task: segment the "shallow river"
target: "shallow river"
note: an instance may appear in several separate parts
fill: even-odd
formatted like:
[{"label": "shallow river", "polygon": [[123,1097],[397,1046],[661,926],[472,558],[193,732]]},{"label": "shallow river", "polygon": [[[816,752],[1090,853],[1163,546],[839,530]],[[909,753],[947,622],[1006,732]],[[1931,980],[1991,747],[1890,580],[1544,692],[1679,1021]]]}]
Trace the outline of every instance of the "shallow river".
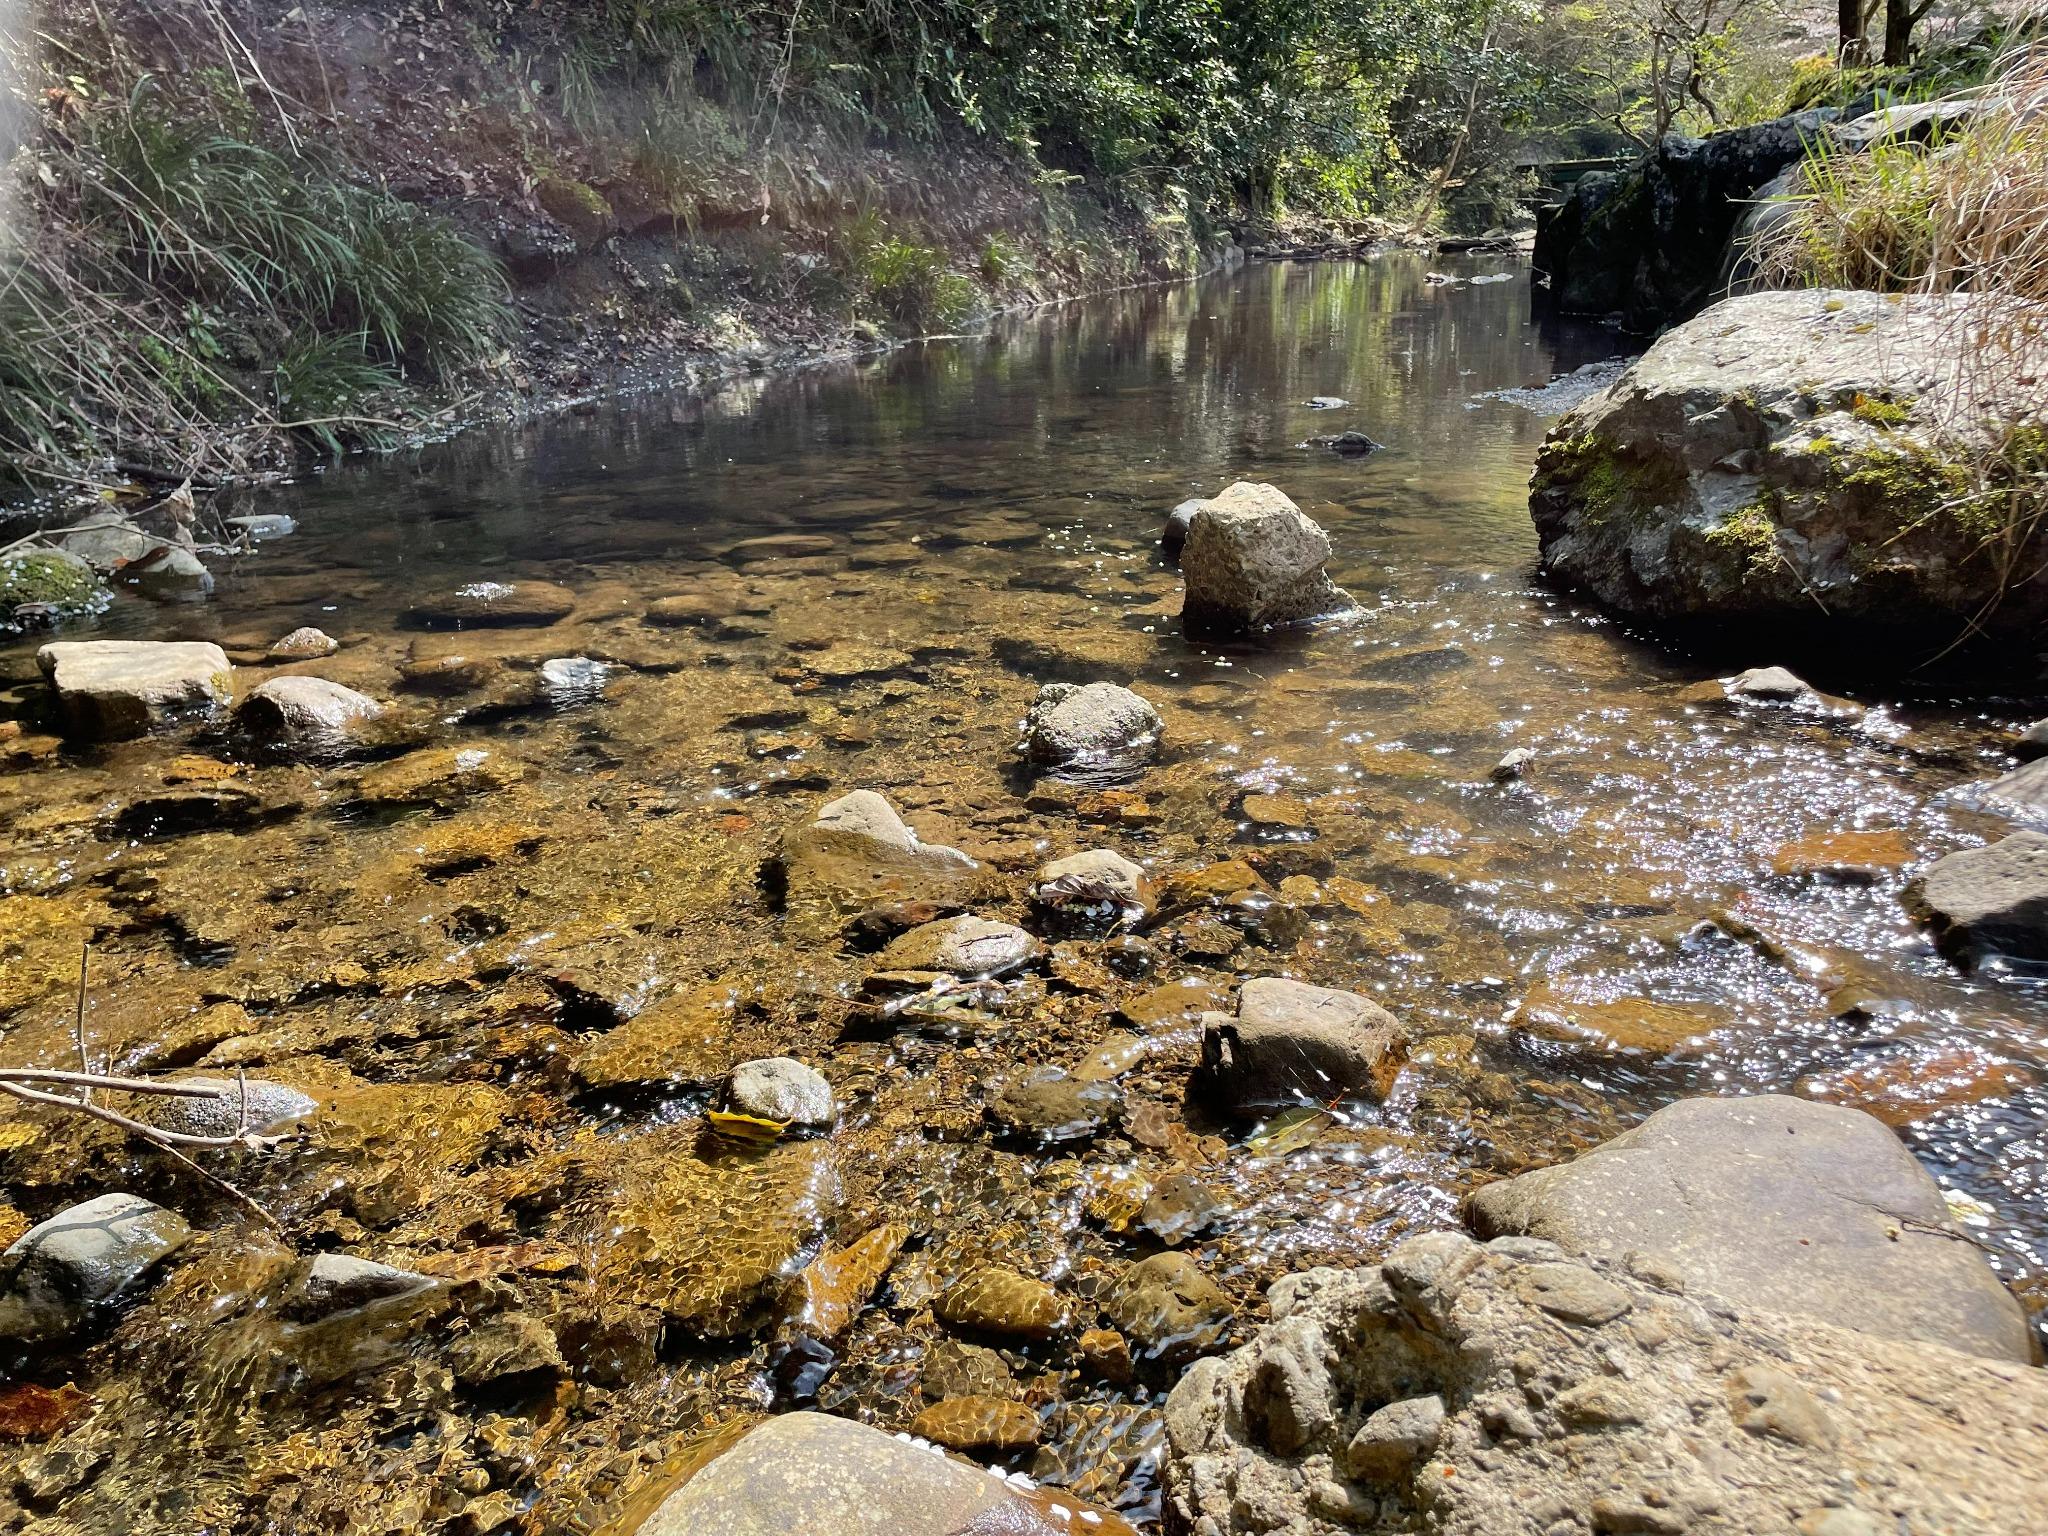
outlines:
[{"label": "shallow river", "polygon": [[[393,702],[415,748],[382,764],[261,765],[205,731],[64,753],[28,732],[0,784],[0,1009],[9,1060],[67,1061],[79,940],[93,938],[90,1038],[117,1066],[246,1068],[322,1099],[306,1138],[218,1165],[278,1216],[297,1254],[338,1249],[449,1278],[452,1303],[372,1327],[298,1329],[274,1315],[292,1256],[235,1204],[110,1132],[0,1115],[0,1179],[29,1221],[111,1186],[151,1194],[207,1232],[99,1344],[30,1367],[97,1400],[16,1495],[57,1530],[238,1532],[612,1529],[662,1485],[677,1437],[778,1400],[769,1347],[780,1275],[893,1219],[911,1228],[885,1288],[831,1355],[785,1359],[779,1390],[895,1429],[960,1382],[1034,1407],[1044,1443],[1001,1460],[1150,1522],[1161,1374],[1125,1387],[1094,1380],[1059,1343],[963,1351],[931,1317],[933,1297],[982,1262],[1053,1282],[1083,1322],[1120,1268],[1172,1238],[1255,1324],[1263,1286],[1294,1267],[1370,1259],[1406,1232],[1448,1224],[1475,1183],[1571,1154],[1682,1094],[1780,1090],[1866,1106],[1899,1127],[2031,1308],[2048,1299],[2048,1010],[2031,980],[1960,977],[1924,944],[1898,903],[1909,870],[1995,830],[1951,792],[2002,771],[2014,712],[1936,699],[1875,699],[1822,716],[1726,705],[1713,677],[1771,656],[1689,659],[1654,646],[1537,581],[1524,483],[1549,416],[1481,392],[1540,383],[1618,349],[1604,332],[1532,323],[1527,270],[1480,258],[1457,269],[1511,281],[1431,287],[1416,260],[1275,266],[1075,304],[863,365],[745,381],[708,400],[643,400],[517,432],[477,432],[402,462],[353,463],[235,509],[291,512],[301,531],[240,562],[205,606],[119,605],[100,633],[221,640],[254,680],[269,641],[313,623],[344,649],[300,668]],[[1137,945],[1078,940],[1007,1005],[950,1027],[892,1028],[861,1003],[862,937],[782,911],[760,869],[818,802],[858,786],[884,791],[928,839],[964,847],[999,873],[986,913],[1032,924],[1023,891],[1046,858],[1109,845],[1168,876],[1242,858],[1274,896],[1169,910]],[[1279,1129],[1212,1121],[1183,1103],[1202,1000],[1275,972],[1372,993],[1406,1023],[1411,1058],[1386,1099]],[[1157,530],[1172,504],[1242,477],[1275,482],[1328,530],[1358,615],[1266,646],[1189,644]],[[1163,761],[1117,787],[1036,783],[1017,765],[1017,723],[1043,680],[1132,684],[1165,716]],[[821,1066],[845,1110],[832,1137],[753,1150],[707,1141],[698,1117],[733,1061],[783,1053]],[[1023,1070],[1080,1064],[1102,1045],[1126,1129],[1045,1148],[990,1134],[984,1102]],[[576,612],[546,627],[428,632],[412,606],[469,582],[538,578],[574,589]],[[539,1317],[560,1342],[492,1373],[463,1345],[509,1314]],[[539,688],[538,663],[576,655],[610,664],[601,696]],[[0,650],[8,701],[33,709],[32,644]],[[1361,461],[1303,443],[1351,427],[1387,445]],[[651,603],[696,593],[694,623],[650,624]],[[1505,751],[1539,754],[1518,784],[1488,777]]]}]

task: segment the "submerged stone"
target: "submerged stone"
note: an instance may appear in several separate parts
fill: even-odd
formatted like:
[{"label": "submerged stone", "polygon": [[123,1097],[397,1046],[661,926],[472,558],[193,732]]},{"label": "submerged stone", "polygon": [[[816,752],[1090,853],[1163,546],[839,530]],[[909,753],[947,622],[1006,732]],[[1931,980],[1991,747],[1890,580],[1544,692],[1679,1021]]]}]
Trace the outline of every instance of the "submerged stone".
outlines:
[{"label": "submerged stone", "polygon": [[311,1114],[317,1107],[317,1100],[286,1084],[255,1078],[238,1079],[185,1075],[174,1080],[179,1086],[209,1088],[218,1095],[212,1098],[148,1097],[138,1117],[161,1129],[181,1134],[216,1137],[243,1134],[267,1134]]},{"label": "submerged stone", "polygon": [[1052,1286],[1000,1266],[986,1266],[971,1271],[939,1295],[933,1305],[934,1316],[952,1329],[1028,1341],[1043,1341],[1066,1329],[1070,1313]]},{"label": "submerged stone", "polygon": [[182,1217],[138,1196],[110,1192],[72,1207],[30,1229],[0,1255],[0,1338],[32,1343],[59,1340],[89,1323],[96,1309],[133,1290],[158,1263],[189,1240],[192,1230]]},{"label": "submerged stone", "polygon": [[856,790],[822,805],[811,821],[784,834],[779,855],[779,865],[792,903],[811,902],[837,912],[860,911],[885,903],[902,901],[961,902],[971,898],[986,883],[979,864],[956,848],[922,842],[883,796],[867,790]]},{"label": "submerged stone", "polygon": [[550,582],[479,580],[418,599],[408,612],[415,623],[429,627],[472,628],[538,626],[555,623],[575,610],[575,595],[570,589]]},{"label": "submerged stone", "polygon": [[301,1283],[285,1305],[286,1314],[299,1322],[315,1321],[383,1301],[420,1294],[440,1284],[432,1277],[385,1264],[341,1253],[326,1253],[314,1256]]},{"label": "submerged stone", "polygon": [[1179,1367],[1222,1346],[1235,1310],[1230,1300],[1197,1262],[1183,1254],[1168,1252],[1130,1264],[1110,1292],[1105,1309],[1115,1326],[1135,1346],[1138,1360],[1168,1368]]}]

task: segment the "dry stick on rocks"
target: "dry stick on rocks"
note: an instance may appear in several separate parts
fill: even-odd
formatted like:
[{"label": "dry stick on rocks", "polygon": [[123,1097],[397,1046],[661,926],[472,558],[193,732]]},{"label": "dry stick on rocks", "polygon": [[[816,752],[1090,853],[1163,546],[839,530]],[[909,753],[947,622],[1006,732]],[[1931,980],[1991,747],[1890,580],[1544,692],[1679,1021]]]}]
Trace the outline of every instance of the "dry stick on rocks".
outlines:
[{"label": "dry stick on rocks", "polygon": [[[275,1229],[283,1229],[277,1218],[246,1192],[197,1163],[183,1148],[269,1150],[284,1140],[284,1136],[260,1134],[250,1129],[246,1075],[237,1068],[237,1122],[233,1132],[214,1135],[171,1131],[134,1118],[94,1101],[93,1089],[143,1096],[217,1100],[228,1097],[226,1089],[184,1083],[164,1082],[113,1074],[93,1066],[85,1024],[85,1006],[91,948],[83,945],[74,1020],[74,1040],[80,1060],[80,1070],[0,1067],[0,1093],[32,1104],[84,1115],[114,1126],[167,1154]],[[51,1088],[70,1088],[76,1092],[56,1092]]]}]

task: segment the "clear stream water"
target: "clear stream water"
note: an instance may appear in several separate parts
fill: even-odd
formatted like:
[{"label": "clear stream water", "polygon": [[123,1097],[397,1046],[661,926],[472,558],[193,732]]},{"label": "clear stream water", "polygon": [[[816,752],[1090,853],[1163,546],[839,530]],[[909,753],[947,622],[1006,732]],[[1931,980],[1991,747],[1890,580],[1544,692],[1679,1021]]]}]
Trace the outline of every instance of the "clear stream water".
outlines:
[{"label": "clear stream water", "polygon": [[[1414,258],[1271,266],[1060,306],[973,338],[458,440],[397,461],[351,462],[235,509],[290,512],[301,531],[238,563],[204,606],[117,605],[100,634],[220,639],[257,676],[264,645],[304,623],[345,642],[313,671],[393,702],[428,745],[490,751],[506,778],[424,808],[366,790],[362,766],[239,765],[246,825],[178,831],[176,799],[234,748],[204,728],[104,750],[27,750],[0,782],[0,931],[9,1056],[61,1057],[79,932],[96,937],[93,1036],[117,1062],[250,1067],[324,1096],[310,1141],[235,1166],[306,1251],[327,1247],[464,1277],[461,1310],[310,1359],[269,1314],[283,1252],[205,1190],[108,1136],[0,1119],[0,1174],[31,1219],[118,1181],[191,1211],[210,1237],[102,1343],[31,1367],[45,1385],[75,1379],[102,1407],[66,1440],[110,1457],[39,1505],[96,1530],[434,1529],[499,1493],[539,1529],[597,1528],[644,1493],[676,1435],[770,1401],[765,1346],[672,1324],[674,1273],[730,1296],[899,1216],[915,1233],[818,1399],[896,1429],[930,1399],[936,1291],[989,1259],[1053,1282],[1083,1310],[1127,1260],[1158,1249],[1119,1194],[1190,1173],[1215,1209],[1185,1246],[1254,1323],[1263,1284],[1296,1266],[1372,1258],[1404,1232],[1449,1223],[1475,1183],[1571,1154],[1682,1094],[1794,1091],[1870,1107],[1899,1127],[2031,1308],[2048,1298],[2048,1011],[2032,979],[1956,974],[1903,917],[1898,892],[1918,864],[1999,830],[1953,792],[2003,771],[2014,711],[1938,698],[1870,698],[1836,716],[1729,707],[1713,676],[1768,657],[1667,651],[1538,581],[1524,485],[1549,417],[1488,392],[1540,384],[1619,350],[1599,329],[1532,320],[1527,270],[1479,257],[1453,270],[1511,281],[1432,287]],[[1063,952],[1040,1003],[967,1037],[859,1028],[860,947],[779,914],[757,875],[783,829],[850,787],[881,789],[930,837],[967,846],[1009,884],[983,911],[1029,922],[1021,892],[1042,859],[1107,844],[1167,875],[1248,857],[1281,892],[1282,924],[1195,910],[1160,923],[1144,977],[1104,971],[1099,945]],[[1147,989],[1284,972],[1378,996],[1417,1042],[1393,1092],[1290,1147],[1182,1106],[1196,1032]],[[1358,615],[1255,647],[1188,643],[1156,535],[1168,507],[1242,477],[1275,482],[1328,530]],[[1008,1352],[1008,1388],[1040,1410],[1045,1444],[1005,1461],[1150,1522],[1158,1389],[1090,1382],[1055,1345]],[[1032,781],[1015,764],[1016,724],[1041,680],[1127,682],[1165,715],[1165,758],[1110,799]],[[847,1109],[837,1134],[749,1162],[686,1147],[719,1066],[781,1052],[819,1063]],[[982,1103],[1017,1072],[1078,1062],[1107,1040],[1125,1053],[1124,1112],[1156,1105],[1173,1133],[1032,1149],[989,1138]],[[436,1373],[454,1335],[510,1307],[546,1318],[571,1358],[567,1386],[476,1389]],[[480,580],[539,579],[574,589],[577,612],[546,628],[427,634],[407,618],[420,596]],[[621,1019],[707,985],[741,1001],[712,1032],[658,1042],[673,1070],[604,1073],[585,1063]],[[566,655],[610,664],[601,700],[552,701],[533,687],[537,663]],[[475,665],[463,690],[418,693],[405,668],[458,653]],[[722,610],[694,628],[648,624],[651,602],[695,591]],[[32,642],[0,652],[34,748]],[[1302,444],[1355,426],[1387,446],[1363,461]],[[1488,779],[1514,746],[1539,753],[1522,783]]]}]

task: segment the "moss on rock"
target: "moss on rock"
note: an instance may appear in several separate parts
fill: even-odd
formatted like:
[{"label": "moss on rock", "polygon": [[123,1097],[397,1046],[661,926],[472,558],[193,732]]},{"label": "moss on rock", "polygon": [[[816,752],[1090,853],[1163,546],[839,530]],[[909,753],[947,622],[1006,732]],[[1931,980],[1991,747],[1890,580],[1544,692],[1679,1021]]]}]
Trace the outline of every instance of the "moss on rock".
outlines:
[{"label": "moss on rock", "polygon": [[60,550],[28,548],[0,557],[0,620],[13,622],[22,608],[41,605],[60,611],[76,611],[94,606],[106,595],[91,567],[82,559]]}]

